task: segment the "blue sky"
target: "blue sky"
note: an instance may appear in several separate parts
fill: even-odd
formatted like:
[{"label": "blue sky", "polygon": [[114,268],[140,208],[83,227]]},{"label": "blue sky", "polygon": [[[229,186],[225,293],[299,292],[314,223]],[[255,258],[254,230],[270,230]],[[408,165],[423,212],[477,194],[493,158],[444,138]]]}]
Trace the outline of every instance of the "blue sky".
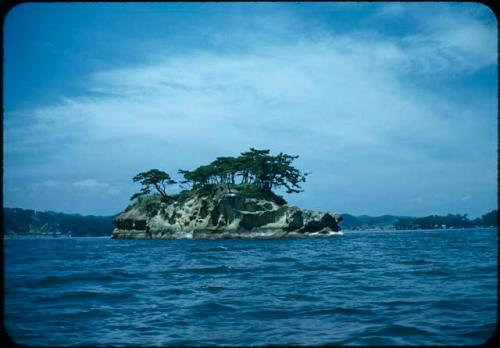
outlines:
[{"label": "blue sky", "polygon": [[236,155],[252,146],[299,155],[296,166],[311,173],[300,194],[285,195],[288,202],[305,208],[342,213],[377,215],[390,214],[419,216],[433,214],[466,213],[473,218],[497,207],[497,21],[492,11],[478,3],[129,3],[118,4],[76,3],[29,4],[16,6],[6,17],[4,27],[4,206],[100,215],[116,214],[129,204],[129,196],[140,188],[130,180],[136,173],[156,167],[177,176],[177,169],[192,169],[223,155]]}]

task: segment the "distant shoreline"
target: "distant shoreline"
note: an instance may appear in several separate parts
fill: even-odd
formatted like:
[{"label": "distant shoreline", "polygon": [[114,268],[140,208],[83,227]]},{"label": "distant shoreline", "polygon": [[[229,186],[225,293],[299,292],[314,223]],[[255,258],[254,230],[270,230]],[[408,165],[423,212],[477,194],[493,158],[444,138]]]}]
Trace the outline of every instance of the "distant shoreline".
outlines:
[{"label": "distant shoreline", "polygon": [[[54,238],[63,238],[70,233],[73,238],[77,237],[110,236],[116,226],[113,220],[118,214],[111,216],[86,216],[47,211],[43,212],[18,208],[3,208],[3,214],[4,225],[3,230],[5,235],[23,238],[53,238],[52,233],[59,234]],[[372,216],[364,215],[356,216],[346,213],[342,213],[341,230],[347,232],[358,231],[425,230],[434,230],[434,225],[440,229],[452,229],[454,224],[469,223],[463,228],[483,228],[487,226],[495,227],[498,211],[494,210],[478,218],[471,220],[462,215],[457,215],[418,217],[405,217],[393,215]],[[39,236],[43,233],[49,237]],[[405,229],[395,229],[401,226]],[[461,230],[462,226],[456,228]]]},{"label": "distant shoreline", "polygon": [[475,227],[453,228],[449,228],[443,229],[445,228],[425,229],[399,229],[401,230],[395,229],[342,229],[343,232],[406,232],[439,231],[461,231],[466,230],[489,229],[498,229],[498,227],[494,226],[491,226],[487,227]]},{"label": "distant shoreline", "polygon": [[[491,226],[493,227],[473,227],[450,229],[412,229],[406,230],[384,229],[375,229],[355,230],[343,229],[342,232],[347,233],[381,232],[433,232],[442,231],[453,232],[469,230],[473,230],[498,229],[498,227]],[[18,234],[16,235],[8,234],[3,236],[4,239],[62,239],[89,238],[96,239],[94,238],[105,239],[110,239],[110,236],[75,236],[69,237],[64,235],[60,236],[43,235],[31,234]]]},{"label": "distant shoreline", "polygon": [[64,239],[85,238],[111,238],[108,236],[74,236],[70,237],[65,235],[61,236],[56,235],[56,236],[47,235],[27,234],[18,234],[14,235],[12,234],[8,234],[3,236],[4,239]]}]

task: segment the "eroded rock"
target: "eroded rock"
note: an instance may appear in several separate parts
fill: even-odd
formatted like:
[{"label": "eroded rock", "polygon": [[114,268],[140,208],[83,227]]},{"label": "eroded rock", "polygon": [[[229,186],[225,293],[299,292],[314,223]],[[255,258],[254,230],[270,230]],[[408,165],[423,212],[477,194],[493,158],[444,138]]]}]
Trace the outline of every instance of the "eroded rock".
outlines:
[{"label": "eroded rock", "polygon": [[212,197],[194,195],[186,201],[160,205],[157,211],[144,212],[138,207],[133,207],[119,215],[115,220],[116,229],[113,231],[112,238],[121,239],[229,239],[254,238],[311,237],[325,237],[341,234],[339,224],[342,216],[327,212],[323,213],[299,208],[295,206],[285,205],[279,205],[271,201],[246,198],[234,193],[219,193]]}]

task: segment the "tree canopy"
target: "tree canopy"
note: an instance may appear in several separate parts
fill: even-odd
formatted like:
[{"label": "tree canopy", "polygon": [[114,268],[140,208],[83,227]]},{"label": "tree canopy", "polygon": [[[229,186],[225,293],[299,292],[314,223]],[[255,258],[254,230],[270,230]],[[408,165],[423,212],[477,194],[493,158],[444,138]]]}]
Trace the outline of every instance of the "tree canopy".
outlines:
[{"label": "tree canopy", "polygon": [[139,182],[142,186],[140,192],[134,194],[131,198],[131,200],[150,193],[153,187],[161,196],[163,200],[167,201],[170,198],[166,191],[166,187],[169,185],[176,184],[176,181],[172,179],[169,174],[163,171],[156,169],[151,169],[151,170],[137,174],[133,179],[134,182]]},{"label": "tree canopy", "polygon": [[480,226],[483,227],[494,227],[498,226],[498,210],[494,210],[471,221],[466,214],[448,214],[445,216],[432,215],[424,217],[414,218],[409,217],[405,218],[398,218],[394,225],[396,229],[400,230],[415,229],[424,229],[447,228],[463,228]]},{"label": "tree canopy", "polygon": [[[239,157],[219,157],[214,161],[207,165],[203,165],[191,171],[187,170],[179,170],[179,174],[183,175],[184,179],[181,183],[189,183],[194,188],[210,184],[252,184],[266,191],[270,191],[274,188],[285,188],[287,193],[296,193],[302,191],[300,183],[305,182],[306,176],[310,173],[302,173],[291,164],[299,156],[292,156],[281,152],[275,156],[270,155],[270,150],[259,150],[252,147],[249,151],[241,153]],[[236,181],[239,176],[239,183]]]},{"label": "tree canopy", "polygon": [[[221,185],[229,187],[244,188],[249,192],[262,192],[264,196],[278,197],[271,190],[282,188],[288,193],[297,193],[302,191],[301,184],[306,181],[306,176],[310,173],[303,173],[291,164],[299,157],[282,153],[271,155],[269,149],[261,150],[250,147],[249,151],[243,152],[237,157],[226,156],[217,158],[209,164],[202,165],[193,170],[179,169],[178,173],[184,177],[180,185],[187,185],[189,190],[194,190]],[[150,194],[153,188],[166,200],[171,198],[166,191],[166,187],[176,183],[169,174],[157,169],[153,169],[140,173],[134,177],[132,181],[142,183],[141,191],[132,196],[132,200],[141,196]]]}]

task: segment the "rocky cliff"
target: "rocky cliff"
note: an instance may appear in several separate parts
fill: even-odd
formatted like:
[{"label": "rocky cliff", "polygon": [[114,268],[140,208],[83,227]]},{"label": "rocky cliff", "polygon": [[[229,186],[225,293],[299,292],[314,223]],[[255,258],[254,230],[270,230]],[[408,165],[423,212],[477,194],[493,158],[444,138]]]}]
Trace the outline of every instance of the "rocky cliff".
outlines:
[{"label": "rocky cliff", "polygon": [[309,237],[324,237],[342,234],[338,224],[341,220],[341,216],[329,213],[322,213],[287,205],[280,205],[271,200],[247,198],[237,193],[222,190],[213,195],[194,194],[183,201],[174,201],[170,203],[160,203],[146,208],[140,205],[133,205],[115,218],[116,229],[112,232],[112,238],[119,239],[231,239],[254,238]]}]

